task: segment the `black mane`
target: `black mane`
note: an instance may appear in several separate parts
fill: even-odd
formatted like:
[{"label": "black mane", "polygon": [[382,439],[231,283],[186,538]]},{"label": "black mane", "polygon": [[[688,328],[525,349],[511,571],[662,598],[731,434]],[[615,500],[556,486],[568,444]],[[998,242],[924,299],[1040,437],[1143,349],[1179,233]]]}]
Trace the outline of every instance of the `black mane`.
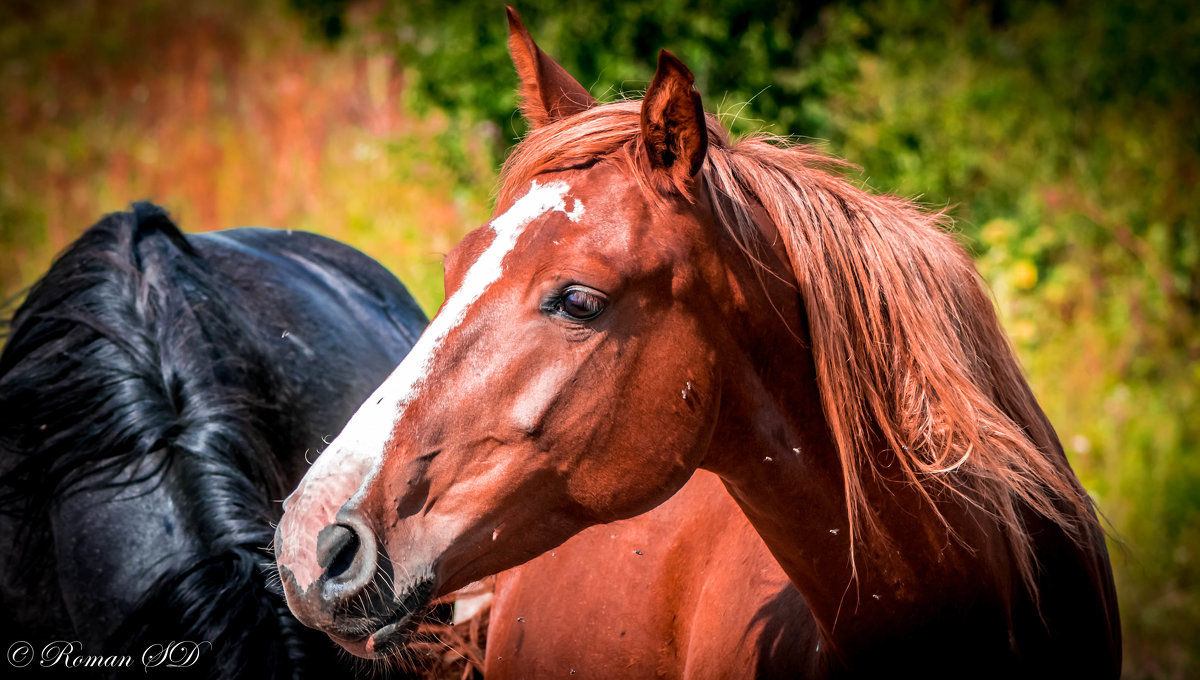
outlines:
[{"label": "black mane", "polygon": [[[112,475],[157,450],[167,451],[166,465],[174,464],[185,452],[215,470],[233,470],[238,478],[247,477],[263,492],[276,495],[287,493],[262,432],[271,406],[256,395],[271,393],[282,386],[261,356],[259,332],[248,320],[232,311],[246,308],[231,289],[222,290],[190,243],[159,207],[139,202],[132,212],[112,213],[84,233],[33,287],[12,320],[8,338],[0,357],[0,412],[5,413],[0,441],[7,459],[22,461],[2,478],[6,508],[19,498],[37,515],[56,497],[111,482]],[[245,516],[220,519],[244,524]]]},{"label": "black mane", "polygon": [[308,649],[325,650],[331,643],[294,621],[282,598],[265,588],[268,545],[280,510],[267,499],[281,499],[290,490],[268,435],[288,421],[278,411],[292,389],[265,354],[268,340],[236,288],[225,284],[161,208],[140,202],[131,211],[107,215],[61,255],[15,313],[0,361],[0,509],[21,522],[18,569],[43,569],[50,557],[49,509],[74,493],[129,485],[128,470],[138,469],[137,481],[166,484],[188,501],[187,516],[204,550],[175,560],[105,644],[110,650],[131,650],[138,659],[148,641],[210,641],[213,649],[193,671],[200,675],[226,677],[298,677],[310,662]]}]

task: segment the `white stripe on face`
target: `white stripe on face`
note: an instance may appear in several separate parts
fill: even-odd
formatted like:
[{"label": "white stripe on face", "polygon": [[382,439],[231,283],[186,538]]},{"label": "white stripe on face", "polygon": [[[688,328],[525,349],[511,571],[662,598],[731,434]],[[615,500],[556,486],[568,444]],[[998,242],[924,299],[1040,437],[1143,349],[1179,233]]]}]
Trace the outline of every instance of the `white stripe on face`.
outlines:
[{"label": "white stripe on face", "polygon": [[585,212],[582,203],[576,198],[573,211],[566,210],[565,196],[570,187],[562,181],[540,185],[535,181],[527,193],[489,225],[496,236],[467,272],[460,286],[445,304],[404,360],[354,415],[340,434],[306,474],[303,487],[307,493],[322,493],[311,485],[321,486],[324,480],[345,479],[348,472],[359,472],[362,476],[356,490],[342,502],[332,498],[334,511],[346,502],[361,495],[381,470],[385,450],[406,407],[420,392],[440,346],[450,332],[462,323],[471,307],[501,275],[503,260],[513,249],[526,226],[536,219],[552,211],[560,211],[576,223]]}]

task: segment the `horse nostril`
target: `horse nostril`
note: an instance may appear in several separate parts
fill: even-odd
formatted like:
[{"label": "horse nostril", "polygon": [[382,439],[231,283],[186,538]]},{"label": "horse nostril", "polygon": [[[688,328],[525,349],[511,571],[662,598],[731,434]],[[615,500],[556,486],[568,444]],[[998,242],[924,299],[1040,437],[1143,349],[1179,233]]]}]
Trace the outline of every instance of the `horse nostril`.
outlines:
[{"label": "horse nostril", "polygon": [[343,524],[332,524],[323,528],[319,533],[317,539],[317,562],[325,571],[325,576],[330,579],[336,579],[347,571],[354,563],[359,550],[360,540],[358,535],[353,528]]}]

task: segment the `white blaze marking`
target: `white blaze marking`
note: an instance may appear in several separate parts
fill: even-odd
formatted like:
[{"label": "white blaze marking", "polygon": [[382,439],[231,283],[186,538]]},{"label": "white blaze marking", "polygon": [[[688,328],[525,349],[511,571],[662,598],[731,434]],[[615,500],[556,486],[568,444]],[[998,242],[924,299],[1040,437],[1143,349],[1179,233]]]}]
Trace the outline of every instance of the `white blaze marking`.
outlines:
[{"label": "white blaze marking", "polygon": [[559,361],[545,368],[524,388],[513,407],[511,414],[513,424],[517,427],[527,430],[537,427],[554,400],[563,391],[563,387],[573,375],[569,367]]},{"label": "white blaze marking", "polygon": [[320,484],[321,479],[343,476],[348,469],[359,470],[364,475],[357,490],[347,501],[363,492],[381,468],[384,452],[394,430],[406,407],[418,394],[440,346],[449,333],[463,322],[471,306],[501,276],[503,259],[513,249],[526,226],[539,217],[553,211],[560,211],[576,223],[585,212],[582,203],[576,199],[573,210],[567,211],[565,199],[569,186],[561,181],[540,185],[534,181],[529,191],[489,225],[496,236],[467,272],[460,287],[445,304],[407,356],[352,417],[341,433],[307,473],[305,482]]}]

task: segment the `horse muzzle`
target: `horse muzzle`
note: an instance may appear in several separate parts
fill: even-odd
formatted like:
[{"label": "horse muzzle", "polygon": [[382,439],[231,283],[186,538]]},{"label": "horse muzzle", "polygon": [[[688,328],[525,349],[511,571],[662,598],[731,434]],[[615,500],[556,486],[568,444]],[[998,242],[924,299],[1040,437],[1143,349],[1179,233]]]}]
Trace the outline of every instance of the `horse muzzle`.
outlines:
[{"label": "horse muzzle", "polygon": [[[298,529],[286,514],[276,533],[276,555],[281,582],[289,608],[301,623],[326,633],[337,643],[358,657],[375,658],[386,656],[402,645],[420,622],[436,588],[431,569],[410,570],[398,581],[387,553],[379,548],[375,534],[362,518],[343,509],[334,521],[317,531],[312,551],[304,551],[285,541],[287,528]],[[301,543],[311,533],[300,531],[291,535]]]}]

